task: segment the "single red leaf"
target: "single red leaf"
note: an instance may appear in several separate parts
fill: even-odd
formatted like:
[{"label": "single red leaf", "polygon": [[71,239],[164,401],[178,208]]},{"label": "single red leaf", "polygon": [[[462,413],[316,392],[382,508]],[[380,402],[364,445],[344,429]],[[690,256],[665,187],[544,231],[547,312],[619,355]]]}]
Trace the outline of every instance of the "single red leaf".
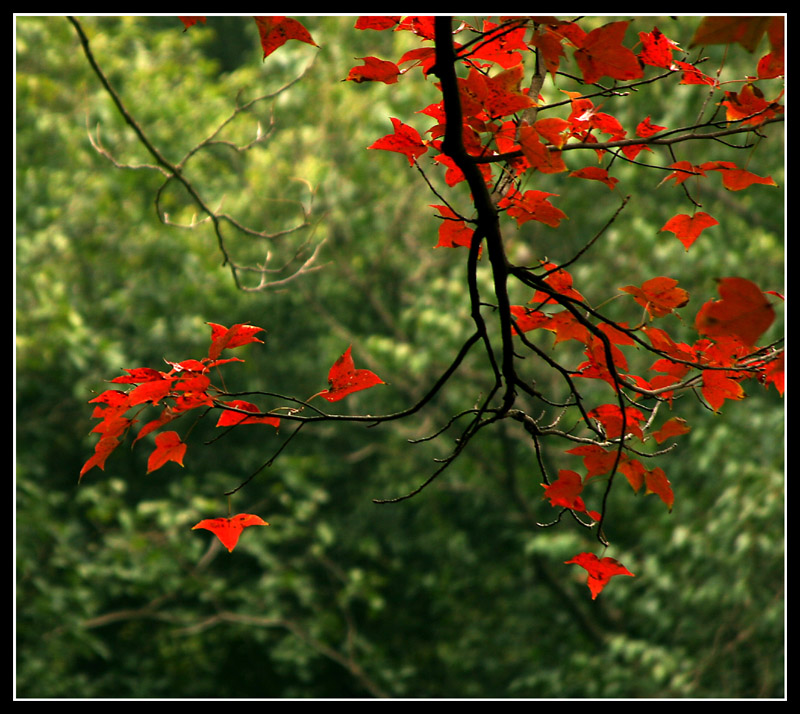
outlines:
[{"label": "single red leaf", "polygon": [[264,59],[284,44],[289,40],[297,40],[317,47],[306,28],[297,20],[281,16],[257,16],[253,18],[257,26],[264,55]]},{"label": "single red leaf", "polygon": [[[605,430],[607,438],[614,439],[621,437],[623,423],[623,414],[619,406],[615,404],[604,404],[590,411],[587,415],[599,422]],[[642,412],[632,407],[625,407],[625,427],[626,433],[632,433],[643,441],[643,433],[639,425],[645,418]]]},{"label": "single red leaf", "polygon": [[355,24],[355,29],[364,30],[369,29],[379,31],[392,28],[400,22],[402,16],[359,16]]},{"label": "single red leaf", "polygon": [[668,231],[674,233],[684,246],[687,251],[703,231],[707,228],[718,225],[718,221],[705,212],[700,211],[691,216],[684,214],[680,214],[673,217],[660,229],[660,232]]},{"label": "single red leaf", "polygon": [[586,506],[580,495],[583,489],[582,477],[577,473],[570,470],[560,470],[556,481],[551,484],[540,484],[546,489],[543,498],[549,499],[552,506],[567,508],[576,511],[586,513],[594,520],[599,522],[601,515],[594,511],[587,511]]},{"label": "single red leaf", "polygon": [[[248,416],[235,411],[225,410],[224,409],[216,425],[216,427],[256,424],[266,424],[278,428],[280,424],[280,418],[272,416]],[[256,405],[243,400],[233,400],[225,403],[225,406],[233,407],[239,409],[250,412],[259,413],[260,409]]]},{"label": "single red leaf", "polygon": [[216,360],[223,349],[232,349],[253,342],[263,343],[264,341],[254,336],[265,329],[247,324],[236,324],[229,328],[213,323],[206,323],[211,327],[212,333],[212,343],[209,349],[209,359]]},{"label": "single red leaf", "polygon": [[662,317],[687,304],[689,300],[689,293],[681,288],[676,287],[679,281],[666,277],[656,277],[646,281],[639,287],[631,285],[618,289],[632,295],[638,304],[645,308],[652,317]]},{"label": "single red leaf", "polygon": [[408,158],[410,166],[413,166],[415,159],[428,151],[427,145],[423,142],[418,132],[412,127],[405,124],[397,118],[392,117],[391,119],[394,129],[393,133],[378,140],[368,147],[368,149],[378,149],[396,152],[404,154]]},{"label": "single red leaf", "polygon": [[343,355],[338,358],[329,371],[328,379],[330,388],[317,394],[330,402],[335,402],[354,392],[369,388],[378,384],[385,384],[375,373],[365,369],[355,369],[350,346]]},{"label": "single red leaf", "polygon": [[231,552],[235,547],[244,528],[251,526],[269,526],[270,524],[257,515],[249,514],[239,514],[230,518],[205,519],[193,526],[191,530],[200,529],[205,529],[210,531],[215,534],[222,544]]},{"label": "single red leaf", "polygon": [[718,291],[722,299],[705,303],[698,312],[695,323],[697,329],[700,334],[716,339],[735,337],[747,346],[753,346],[774,321],[775,316],[773,308],[757,285],[743,278],[730,277],[718,280]]},{"label": "single red leaf", "polygon": [[350,70],[346,81],[352,81],[356,83],[361,83],[367,81],[376,81],[388,84],[392,84],[396,83],[401,72],[395,63],[372,56],[359,58],[365,63],[360,66],[354,66]]},{"label": "single red leaf", "polygon": [[751,52],[755,51],[764,34],[768,29],[773,18],[766,16],[708,16],[703,18],[690,43],[689,48],[718,44],[728,44],[737,42],[746,49]]},{"label": "single red leaf", "polygon": [[763,177],[738,167],[735,163],[726,161],[715,161],[702,164],[700,168],[704,170],[719,171],[725,188],[732,191],[738,191],[746,188],[753,184],[761,184],[774,186],[778,186],[771,176]]},{"label": "single red leaf", "polygon": [[85,473],[95,466],[103,470],[107,458],[120,443],[119,439],[112,437],[102,437],[95,446],[95,452],[93,456],[88,459],[82,468],[79,477],[79,481]]},{"label": "single red leaf", "polygon": [[545,326],[550,320],[550,316],[540,311],[528,308],[518,305],[511,305],[510,310],[513,320],[513,329],[515,334],[520,334],[538,328]]},{"label": "single red leaf", "polygon": [[591,166],[572,171],[568,177],[572,177],[599,181],[607,185],[610,190],[614,190],[615,187],[619,180],[613,177],[609,177],[607,170],[600,167]]},{"label": "single red leaf", "polygon": [[676,50],[681,51],[679,45],[665,36],[659,30],[656,26],[651,33],[639,32],[639,37],[643,48],[639,53],[639,58],[644,64],[669,69],[672,67],[672,52]]},{"label": "single red leaf", "polygon": [[183,467],[183,459],[186,449],[186,445],[180,439],[179,435],[173,431],[169,431],[156,436],[156,448],[151,454],[148,460],[148,465],[147,474],[160,468],[169,461],[174,461]]},{"label": "single red leaf", "polygon": [[658,467],[645,473],[645,479],[646,493],[655,493],[665,503],[671,512],[674,502],[674,496],[671,485],[664,472],[661,468]]},{"label": "single red leaf", "polygon": [[518,226],[530,220],[536,220],[552,227],[558,227],[562,219],[568,218],[562,211],[551,204],[547,199],[551,196],[557,196],[557,194],[536,190],[529,190],[522,194],[514,189],[497,204],[499,208],[506,209],[509,216],[516,219]]},{"label": "single red leaf", "polygon": [[702,392],[705,399],[715,412],[719,412],[726,399],[735,400],[740,400],[744,398],[745,394],[741,385],[731,375],[735,374],[720,370],[703,370],[703,379]]},{"label": "single red leaf", "polygon": [[538,130],[533,126],[522,126],[519,130],[519,144],[523,154],[528,161],[531,167],[545,174],[550,174],[564,172],[567,168],[562,158],[562,151],[552,150],[541,141]]},{"label": "single red leaf", "polygon": [[575,53],[575,58],[583,74],[584,81],[588,84],[594,83],[604,76],[620,80],[636,79],[643,76],[643,71],[635,54],[630,50],[622,46],[628,24],[627,20],[607,24],[590,32],[584,37]]},{"label": "single red leaf", "polygon": [[689,432],[691,428],[684,419],[677,417],[673,417],[663,424],[659,430],[652,434],[657,443],[661,444],[671,437],[681,435]]},{"label": "single red leaf", "polygon": [[620,575],[635,576],[614,558],[606,557],[600,559],[592,553],[580,553],[564,564],[577,564],[588,571],[588,584],[594,601],[613,576]]},{"label": "single red leaf", "polygon": [[448,207],[443,205],[432,205],[430,206],[438,210],[443,219],[440,225],[438,233],[439,239],[436,247],[457,247],[459,246],[469,248],[471,244],[474,228],[470,227]]}]

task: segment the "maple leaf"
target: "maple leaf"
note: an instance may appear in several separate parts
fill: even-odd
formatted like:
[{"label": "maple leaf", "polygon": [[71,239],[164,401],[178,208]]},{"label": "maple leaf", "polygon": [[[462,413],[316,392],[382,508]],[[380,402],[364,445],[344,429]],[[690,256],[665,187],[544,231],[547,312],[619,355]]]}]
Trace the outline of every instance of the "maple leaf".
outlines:
[{"label": "maple leaf", "polygon": [[[604,404],[590,411],[587,415],[596,420],[604,427],[607,439],[615,439],[621,436],[623,424],[623,416],[619,406],[615,404]],[[630,407],[625,407],[625,425],[626,433],[635,434],[641,441],[644,437],[639,424],[645,420],[644,414],[637,409]]]},{"label": "maple leaf", "polygon": [[652,434],[657,443],[661,444],[668,439],[674,436],[678,436],[689,432],[691,428],[684,419],[677,417],[673,417],[663,424],[661,428]]},{"label": "maple leaf", "polygon": [[209,349],[209,359],[215,360],[220,354],[223,349],[232,349],[253,342],[258,342],[263,344],[264,341],[254,336],[265,329],[247,324],[236,324],[229,328],[213,323],[206,323],[211,327],[212,333],[212,343]]},{"label": "maple leaf", "polygon": [[610,190],[614,190],[615,187],[619,180],[613,177],[609,177],[607,170],[600,167],[589,166],[573,171],[568,176],[572,177],[599,181],[607,185]]},{"label": "maple leaf", "polygon": [[660,229],[660,232],[668,231],[674,233],[684,246],[687,251],[705,229],[719,224],[719,222],[707,213],[699,211],[692,216],[685,214],[680,214],[673,217]]},{"label": "maple leaf", "polygon": [[726,118],[728,122],[735,122],[740,121],[744,124],[757,126],[783,112],[784,108],[776,101],[768,102],[764,99],[763,94],[759,88],[748,82],[739,93],[725,92],[726,99],[719,104],[726,107]]},{"label": "maple leaf", "polygon": [[621,45],[629,23],[624,21],[607,24],[588,33],[580,42],[574,56],[582,72],[584,80],[587,84],[593,84],[604,76],[620,80],[638,79],[644,75],[635,53]]},{"label": "maple leaf", "polygon": [[668,69],[672,67],[672,52],[676,50],[681,51],[679,45],[665,36],[659,31],[656,26],[651,33],[640,32],[639,37],[643,48],[639,55],[639,59],[645,64]]},{"label": "maple leaf", "polygon": [[736,42],[749,51],[754,51],[768,28],[773,18],[766,16],[710,16],[704,18],[695,33],[688,47],[704,46],[716,44],[728,44]]},{"label": "maple leaf", "polygon": [[652,317],[662,317],[687,304],[689,300],[689,294],[681,288],[676,287],[679,281],[666,277],[656,277],[646,281],[639,287],[631,285],[618,289],[632,295],[638,304],[645,308]]},{"label": "maple leaf", "polygon": [[264,59],[284,44],[289,40],[297,40],[317,47],[306,28],[298,20],[282,16],[256,16],[254,19],[257,26],[264,55]]},{"label": "maple leaf", "polygon": [[513,305],[509,307],[513,320],[513,327],[515,334],[519,334],[544,326],[549,322],[550,316],[540,311],[531,309],[518,305]]},{"label": "maple leaf", "polygon": [[674,503],[674,496],[671,485],[664,472],[661,468],[657,467],[650,471],[646,471],[645,478],[646,494],[652,493],[658,495],[661,500],[666,504],[671,513]]},{"label": "maple leaf", "polygon": [[79,477],[79,481],[87,471],[96,466],[102,470],[108,457],[121,442],[115,437],[102,437],[95,446],[95,454],[86,461],[81,470]]},{"label": "maple leaf", "polygon": [[570,470],[560,470],[556,481],[551,484],[540,484],[546,489],[543,498],[549,499],[552,506],[561,507],[580,512],[585,512],[594,520],[599,522],[601,515],[594,511],[587,511],[585,504],[580,495],[583,489],[582,479],[578,473]]},{"label": "maple leaf", "polygon": [[382,60],[373,56],[359,58],[365,63],[361,66],[356,66],[351,68],[346,81],[352,81],[358,83],[369,81],[376,81],[388,84],[396,83],[401,72],[396,64],[390,61]]},{"label": "maple leaf", "polygon": [[329,402],[335,402],[354,392],[369,388],[378,384],[385,384],[375,373],[365,369],[355,369],[350,346],[343,355],[338,358],[330,369],[328,374],[329,388],[315,396],[321,396]]},{"label": "maple leaf", "polygon": [[734,191],[742,190],[755,183],[758,184],[777,186],[776,182],[770,177],[762,177],[755,174],[744,169],[739,168],[735,163],[726,161],[716,161],[703,163],[700,168],[704,170],[719,171],[721,175],[724,187],[729,190]]},{"label": "maple leaf", "polygon": [[733,400],[739,400],[744,399],[745,395],[744,390],[735,378],[735,373],[730,373],[719,370],[703,370],[703,378],[702,393],[708,403],[716,413],[718,412],[726,399]]},{"label": "maple leaf", "polygon": [[687,85],[697,84],[717,86],[718,80],[706,75],[691,64],[677,60],[674,63],[675,69],[683,72],[680,84]]},{"label": "maple leaf", "polygon": [[539,133],[534,126],[521,126],[519,132],[519,143],[521,150],[531,167],[545,174],[559,173],[568,170],[562,159],[562,151],[552,150],[540,140]]},{"label": "maple leaf", "polygon": [[775,317],[773,308],[757,285],[746,279],[737,277],[729,277],[718,280],[718,291],[722,299],[705,303],[698,312],[695,323],[697,329],[700,334],[716,339],[733,337],[738,339],[747,346],[753,346],[761,336],[771,325]]},{"label": "maple leaf", "polygon": [[168,431],[156,436],[156,448],[151,454],[148,460],[148,465],[147,474],[160,468],[169,461],[174,461],[183,467],[183,459],[187,447],[180,439],[179,435],[173,431]]},{"label": "maple leaf", "polygon": [[428,151],[427,145],[423,142],[418,132],[412,127],[405,124],[397,118],[392,117],[391,119],[394,129],[393,133],[378,140],[368,147],[368,149],[378,149],[396,152],[404,154],[408,158],[410,166],[413,166],[415,159]]},{"label": "maple leaf", "polygon": [[208,530],[215,534],[222,544],[231,552],[236,546],[243,529],[250,526],[269,526],[270,524],[257,515],[243,513],[229,518],[205,519],[193,526],[191,530],[202,529]]},{"label": "maple leaf", "polygon": [[594,601],[608,583],[612,577],[619,575],[636,576],[615,559],[607,556],[601,559],[591,553],[580,553],[564,564],[577,564],[588,571],[588,579],[587,583]]},{"label": "maple leaf", "polygon": [[508,194],[498,203],[498,207],[507,209],[508,215],[516,219],[518,226],[530,220],[536,220],[555,228],[559,225],[561,220],[567,218],[566,214],[551,204],[546,198],[559,195],[537,190],[529,190],[521,195],[515,190]]},{"label": "maple leaf", "polygon": [[[280,418],[271,416],[249,416],[230,410],[224,410],[215,427],[257,424],[266,424],[278,428],[280,424]],[[232,407],[249,412],[260,413],[258,406],[243,400],[233,400],[225,403],[225,406]]]},{"label": "maple leaf", "polygon": [[[523,61],[520,52],[529,52],[528,48],[525,42],[527,28],[523,26],[512,30],[502,29],[500,34],[488,42],[479,44],[469,56],[495,63],[506,69],[519,65]],[[485,35],[500,26],[496,23],[484,20],[482,30]]]},{"label": "maple leaf", "polygon": [[442,205],[432,205],[430,206],[438,210],[443,219],[438,231],[439,241],[435,247],[457,247],[459,246],[469,248],[471,245],[474,229],[466,225],[463,219],[460,219],[449,207]]},{"label": "maple leaf", "polygon": [[400,22],[402,16],[359,16],[355,24],[355,29],[364,30],[369,29],[379,31],[392,28]]}]

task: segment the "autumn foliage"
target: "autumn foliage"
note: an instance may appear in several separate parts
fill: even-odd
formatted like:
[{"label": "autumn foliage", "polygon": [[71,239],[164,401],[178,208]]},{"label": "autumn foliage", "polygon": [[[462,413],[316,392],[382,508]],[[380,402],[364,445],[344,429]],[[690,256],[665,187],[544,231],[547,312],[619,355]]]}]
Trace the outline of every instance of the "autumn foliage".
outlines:
[{"label": "autumn foliage", "polygon": [[[589,244],[599,239],[628,202],[614,167],[653,155],[642,169],[654,171],[654,183],[681,191],[677,211],[660,230],[674,235],[687,253],[725,220],[700,210],[690,191],[697,182],[718,182],[724,191],[739,192],[756,186],[775,188],[776,182],[732,161],[715,159],[712,139],[749,137],[784,117],[780,95],[765,97],[758,81],[783,76],[783,18],[708,18],[701,21],[687,47],[735,43],[752,52],[766,36],[770,52],[754,60],[752,74],[727,87],[656,27],[633,35],[628,21],[611,22],[586,30],[583,23],[546,16],[511,16],[474,25],[444,17],[358,17],[356,31],[412,33],[421,45],[397,58],[362,57],[341,72],[343,80],[357,84],[417,81],[434,83],[442,99],[418,110],[430,125],[422,134],[407,118],[387,117],[387,132],[364,149],[399,154],[397,162],[425,172],[439,172],[451,192],[470,196],[472,212],[462,213],[440,192],[432,204],[430,249],[454,249],[453,260],[464,262],[471,335],[424,399],[398,415],[335,415],[339,418],[372,423],[414,415],[451,377],[468,351],[483,349],[491,390],[452,420],[463,425],[455,449],[414,493],[380,502],[396,502],[420,492],[454,461],[477,432],[507,418],[520,423],[538,454],[543,438],[567,440],[575,467],[548,474],[541,465],[542,498],[560,514],[567,512],[593,533],[605,551],[608,495],[619,474],[634,492],[651,494],[671,511],[680,487],[669,482],[668,469],[647,462],[673,448],[664,444],[689,432],[692,426],[671,412],[681,395],[692,394],[714,413],[745,397],[747,384],[783,391],[783,353],[778,336],[769,334],[781,295],[740,275],[719,278],[715,294],[691,295],[674,275],[656,275],[635,286],[620,279],[611,291],[626,302],[626,320],[611,320],[596,303],[595,288],[576,284],[570,267],[584,252],[558,264],[542,256],[533,266],[514,265],[505,251],[503,233],[530,224],[557,231],[569,217],[558,205],[559,194],[535,188],[538,175],[561,176],[564,192],[578,181],[599,181],[619,207],[607,215]],[[229,352],[263,340],[264,328],[246,324],[212,325],[208,355],[167,364],[162,370],[138,366],[111,380],[114,386],[91,399],[97,445],[79,474],[105,469],[109,457],[131,431],[134,444],[152,434],[148,473],[187,460],[187,444],[172,425],[189,412],[221,411],[216,427],[294,428],[333,417],[310,401],[316,396],[331,404],[386,382],[370,370],[355,367],[350,346],[328,368],[327,387],[305,400],[289,396],[266,407],[229,396],[217,375],[242,360]],[[626,126],[604,108],[604,97],[658,81],[673,87],[700,85],[707,90],[713,114],[681,127],[663,126],[656,117],[641,116],[635,126]],[[265,59],[290,39],[317,46],[300,21],[282,17],[255,18]],[[615,575],[634,575],[616,559],[583,552],[566,562],[584,567],[593,600]],[[199,522],[194,528],[212,530],[231,552],[244,526],[267,525],[258,515],[241,514]],[[565,392],[560,396],[542,395],[532,384],[520,355],[524,353],[556,371]],[[677,315],[695,330],[694,340],[682,341],[671,336],[665,318]],[[607,398],[588,404],[581,389],[589,380],[601,385]],[[575,364],[557,361],[561,344],[577,345],[582,356]],[[546,78],[567,77],[574,87],[542,95]],[[510,304],[508,286],[512,282],[528,290],[528,302]],[[476,277],[479,267],[491,273],[492,295],[484,297]],[[549,424],[541,420],[542,406],[563,405],[562,414]],[[560,425],[565,412],[576,415],[580,429]],[[186,30],[206,19],[182,17]],[[702,145],[703,160],[683,147]]]}]

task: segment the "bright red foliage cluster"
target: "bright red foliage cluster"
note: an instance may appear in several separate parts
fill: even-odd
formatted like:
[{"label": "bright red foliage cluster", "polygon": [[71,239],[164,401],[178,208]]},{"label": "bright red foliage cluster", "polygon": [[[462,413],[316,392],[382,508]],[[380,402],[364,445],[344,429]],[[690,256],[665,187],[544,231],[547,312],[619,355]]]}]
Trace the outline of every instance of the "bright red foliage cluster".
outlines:
[{"label": "bright red foliage cluster", "polygon": [[[619,195],[621,181],[610,174],[613,159],[632,162],[659,144],[713,137],[707,123],[684,130],[658,125],[647,115],[628,128],[604,108],[595,91],[605,79],[635,87],[651,71],[661,72],[657,79],[724,92],[718,104],[732,134],[756,130],[782,116],[781,95],[767,100],[756,82],[784,75],[783,18],[712,17],[701,21],[690,46],[736,42],[752,52],[766,34],[771,50],[758,61],[754,74],[729,92],[687,60],[683,48],[656,28],[639,34],[634,45],[625,44],[629,21],[611,22],[586,32],[579,23],[548,16],[503,17],[474,26],[465,23],[443,34],[442,18],[419,16],[358,17],[356,30],[413,32],[423,44],[394,60],[365,55],[344,78],[356,84],[379,82],[392,86],[418,68],[423,78],[438,77],[443,99],[419,111],[433,123],[424,134],[395,116],[391,118],[392,131],[366,148],[403,154],[411,167],[427,154],[441,168],[449,188],[467,182],[479,217],[461,215],[443,198],[433,206],[440,220],[436,248],[466,248],[472,268],[486,242],[494,275],[504,359],[501,367],[492,362],[497,384],[505,380],[506,396],[502,408],[484,404],[473,431],[466,429],[452,460],[477,429],[509,415],[523,422],[536,441],[540,433],[534,419],[511,409],[518,388],[538,397],[514,373],[515,346],[521,345],[553,363],[531,340],[543,330],[553,334],[553,345],[577,341],[583,356],[574,369],[558,365],[590,436],[565,453],[581,458],[586,475],[564,468],[553,481],[543,474],[544,499],[561,512],[567,510],[588,527],[596,526],[601,543],[605,497],[596,511],[587,507],[587,486],[623,474],[633,490],[654,494],[671,510],[676,496],[663,469],[644,466],[645,450],[629,448],[628,443],[664,442],[691,430],[679,416],[655,424],[658,409],[644,406],[648,399],[671,406],[677,393],[694,390],[714,412],[746,395],[742,384],[751,378],[783,394],[783,352],[773,345],[757,346],[776,318],[772,300],[754,282],[738,276],[718,280],[719,299],[707,299],[694,315],[695,341],[678,342],[654,323],[688,306],[691,296],[673,277],[656,276],[640,284],[617,287],[630,298],[631,318],[626,323],[609,320],[588,303],[565,266],[543,259],[535,269],[512,266],[487,234],[488,219],[506,214],[518,227],[532,221],[557,229],[568,216],[557,205],[558,194],[523,186],[520,179],[542,173],[600,182]],[[301,402],[265,414],[248,401],[223,399],[224,391],[211,385],[211,371],[237,358],[220,359],[222,352],[257,341],[262,328],[241,324],[228,328],[213,324],[208,357],[170,364],[168,373],[148,368],[131,369],[112,383],[132,385],[128,390],[107,390],[94,399],[99,440],[80,477],[96,465],[100,469],[146,406],[159,406],[162,413],[139,429],[134,444],[192,409],[222,408],[217,426],[264,424],[278,428],[283,418],[296,417]],[[661,182],[682,189],[718,175],[726,191],[742,191],[754,185],[775,186],[776,182],[729,161],[673,160]],[[370,370],[356,369],[349,346],[328,371],[328,388],[315,394],[330,403],[384,382]],[[265,58],[290,39],[317,46],[301,22],[283,17],[256,17]],[[660,229],[674,234],[687,251],[702,234],[720,222],[694,205],[691,214],[678,213]],[[567,562],[586,568],[593,600],[614,575],[634,575],[615,559],[582,552]],[[269,525],[256,515],[202,521],[194,527],[212,530],[230,551],[246,525]],[[171,461],[182,465],[186,446],[175,431],[159,432],[148,465],[148,473]],[[584,408],[575,381],[586,379],[608,383],[614,396],[610,402]],[[553,78],[568,72],[587,92],[560,90],[560,100],[547,105],[540,92],[547,73]],[[532,289],[527,305],[510,305],[503,285],[512,276]],[[631,348],[653,355],[647,370],[632,371],[625,351]],[[482,320],[476,286],[470,287],[477,336],[489,340]],[[464,68],[449,84],[443,56]],[[529,87],[531,53],[535,53],[538,73]],[[186,29],[205,18],[182,17]],[[493,198],[490,208],[478,198],[480,191]],[[588,154],[592,160],[587,165],[576,158]],[[471,38],[460,45],[461,32]]]}]

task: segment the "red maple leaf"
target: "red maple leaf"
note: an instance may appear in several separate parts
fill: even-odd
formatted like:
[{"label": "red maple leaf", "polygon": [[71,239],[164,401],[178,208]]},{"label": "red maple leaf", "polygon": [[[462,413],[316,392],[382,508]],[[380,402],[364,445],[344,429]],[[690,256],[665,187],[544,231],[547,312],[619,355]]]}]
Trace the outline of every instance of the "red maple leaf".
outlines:
[{"label": "red maple leaf", "polygon": [[350,346],[343,355],[335,361],[328,374],[329,388],[315,396],[321,396],[329,402],[335,402],[354,392],[369,388],[378,384],[385,384],[375,373],[365,369],[355,369]]},{"label": "red maple leaf", "polygon": [[443,219],[438,231],[439,239],[436,247],[457,247],[459,246],[469,248],[471,245],[474,228],[468,227],[463,219],[460,219],[449,207],[442,205],[432,205],[430,206],[438,210]]},{"label": "red maple leaf", "polygon": [[584,81],[588,84],[594,83],[604,76],[620,80],[636,79],[643,76],[643,71],[635,54],[630,50],[622,46],[628,24],[627,20],[607,24],[590,32],[581,40],[575,53],[575,58],[583,74]]},{"label": "red maple leaf", "polygon": [[[280,424],[280,418],[271,416],[248,416],[235,411],[228,410],[224,410],[219,419],[216,425],[216,427],[257,424],[266,424],[278,428]],[[249,412],[260,413],[258,406],[243,400],[233,400],[225,403],[225,406],[232,407]]]},{"label": "red maple leaf", "polygon": [[560,470],[556,481],[551,484],[541,484],[546,489],[543,498],[549,499],[552,506],[556,507],[561,506],[575,511],[587,513],[593,520],[600,521],[601,515],[597,512],[587,510],[584,502],[580,495],[583,489],[582,477],[577,473],[570,470]]},{"label": "red maple leaf", "polygon": [[355,24],[355,29],[364,30],[369,29],[379,31],[392,28],[400,22],[402,16],[359,16]]},{"label": "red maple leaf", "polygon": [[668,231],[674,233],[684,246],[687,251],[703,231],[707,228],[718,225],[718,221],[708,214],[699,210],[692,216],[685,214],[680,214],[673,217],[660,229],[660,232]]},{"label": "red maple leaf", "polygon": [[551,196],[557,196],[557,194],[536,190],[528,190],[523,195],[514,189],[498,203],[498,207],[507,209],[508,215],[516,219],[518,226],[530,220],[536,220],[555,228],[559,225],[561,220],[567,218],[565,213],[551,204],[547,199]]},{"label": "red maple leaf", "polygon": [[416,158],[427,152],[428,148],[421,138],[418,132],[412,127],[405,124],[397,118],[392,117],[391,120],[395,132],[378,140],[368,147],[368,149],[378,149],[396,152],[404,154],[409,159],[409,163],[412,167]]},{"label": "red maple leaf", "polygon": [[257,515],[249,514],[239,514],[230,518],[205,519],[193,526],[192,530],[199,529],[205,529],[213,532],[224,546],[230,551],[231,553],[237,544],[243,529],[250,526],[269,526],[270,524]]},{"label": "red maple leaf", "polygon": [[396,83],[400,74],[400,70],[395,63],[372,56],[360,58],[365,64],[351,68],[346,80],[358,83],[369,81],[376,81],[388,84]]},{"label": "red maple leaf", "polygon": [[592,553],[580,553],[564,564],[577,564],[588,571],[588,584],[594,601],[613,576],[620,575],[635,576],[620,563],[615,558],[607,557],[600,559]]},{"label": "red maple leaf", "polygon": [[257,26],[264,55],[264,59],[284,44],[289,40],[297,40],[317,47],[306,28],[298,20],[282,16],[255,16],[255,21]]},{"label": "red maple leaf", "polygon": [[716,339],[733,338],[738,339],[747,346],[753,346],[761,336],[771,325],[775,317],[773,308],[757,285],[743,278],[730,277],[718,280],[718,291],[722,299],[705,303],[698,312],[695,323],[697,329],[700,334]]},{"label": "red maple leaf", "polygon": [[639,287],[631,285],[618,289],[632,295],[638,304],[645,308],[652,317],[662,317],[687,304],[689,300],[689,294],[681,288],[676,287],[679,281],[666,277],[656,277],[646,281]]},{"label": "red maple leaf", "polygon": [[719,171],[721,175],[724,187],[729,190],[734,191],[742,190],[755,183],[760,184],[778,186],[771,176],[763,177],[738,167],[735,163],[726,161],[713,161],[702,164],[699,168],[712,171]]},{"label": "red maple leaf", "polygon": [[263,343],[264,341],[254,336],[255,334],[264,330],[262,328],[246,324],[236,324],[229,328],[213,323],[206,323],[212,328],[212,343],[209,349],[209,358],[213,360],[218,357],[223,349],[232,349],[253,342]]},{"label": "red maple leaf", "polygon": [[174,461],[183,467],[183,459],[187,447],[180,439],[179,435],[173,431],[168,431],[156,436],[156,448],[151,454],[148,460],[148,465],[147,474],[160,468],[169,461]]}]

